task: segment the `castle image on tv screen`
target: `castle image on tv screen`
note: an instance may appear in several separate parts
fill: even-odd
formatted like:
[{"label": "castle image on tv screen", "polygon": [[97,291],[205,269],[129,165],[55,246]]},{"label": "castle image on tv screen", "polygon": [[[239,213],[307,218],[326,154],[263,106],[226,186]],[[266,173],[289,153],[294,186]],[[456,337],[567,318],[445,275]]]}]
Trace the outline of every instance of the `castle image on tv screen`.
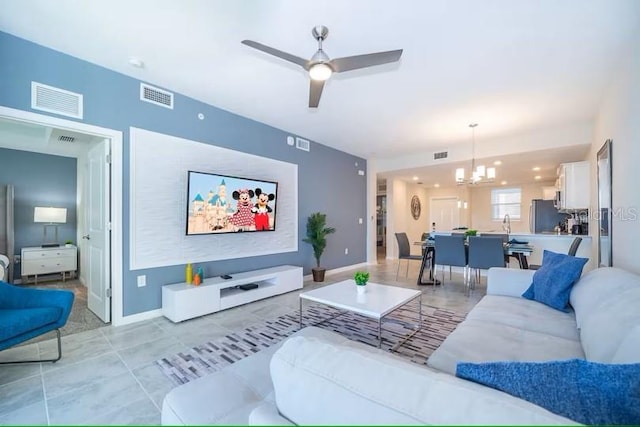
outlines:
[{"label": "castle image on tv screen", "polygon": [[221,233],[271,231],[275,230],[277,191],[277,183],[223,175],[189,171],[188,176],[188,199],[186,235]]}]

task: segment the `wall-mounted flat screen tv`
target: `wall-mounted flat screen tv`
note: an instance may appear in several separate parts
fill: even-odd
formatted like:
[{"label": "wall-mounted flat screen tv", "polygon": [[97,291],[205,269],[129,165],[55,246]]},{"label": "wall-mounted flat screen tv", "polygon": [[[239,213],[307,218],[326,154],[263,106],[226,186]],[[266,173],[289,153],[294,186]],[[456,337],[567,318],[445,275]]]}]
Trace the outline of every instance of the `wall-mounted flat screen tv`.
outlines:
[{"label": "wall-mounted flat screen tv", "polygon": [[276,224],[277,182],[208,173],[188,171],[188,197],[186,235],[274,231]]}]

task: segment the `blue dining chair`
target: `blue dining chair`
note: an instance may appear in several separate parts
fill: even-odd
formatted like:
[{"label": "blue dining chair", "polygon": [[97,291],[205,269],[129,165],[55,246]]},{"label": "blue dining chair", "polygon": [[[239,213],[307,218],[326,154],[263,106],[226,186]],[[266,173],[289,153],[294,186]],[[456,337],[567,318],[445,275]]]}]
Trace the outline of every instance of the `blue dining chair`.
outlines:
[{"label": "blue dining chair", "polygon": [[406,233],[402,232],[403,233],[395,233],[398,245],[398,265],[396,275],[396,279],[397,281],[400,265],[401,260],[407,260],[407,265],[405,277],[408,277],[408,272],[409,264],[410,260],[422,261],[422,255],[412,255],[410,252],[411,249],[408,237]]},{"label": "blue dining chair", "polygon": [[[442,282],[444,285],[445,266],[457,266],[464,267],[463,273],[465,285],[467,281],[467,258],[464,240],[465,239],[464,235],[436,235],[434,243],[435,251],[435,265],[442,265]],[[451,278],[451,269],[450,271],[450,280]]]},{"label": "blue dining chair", "polygon": [[72,291],[54,289],[48,290],[23,288],[0,281],[0,350],[3,350],[53,330],[56,330],[58,353],[57,358],[49,359],[10,361],[4,361],[0,364],[36,363],[43,362],[57,362],[62,356],[60,328],[65,325],[70,314],[75,295]]},{"label": "blue dining chair", "polygon": [[469,245],[468,250],[468,268],[475,270],[473,276],[473,283],[471,280],[471,271],[469,278],[468,290],[475,289],[476,281],[480,281],[480,270],[487,269],[494,267],[505,267],[504,244],[504,239],[499,236],[470,236],[468,241]]}]

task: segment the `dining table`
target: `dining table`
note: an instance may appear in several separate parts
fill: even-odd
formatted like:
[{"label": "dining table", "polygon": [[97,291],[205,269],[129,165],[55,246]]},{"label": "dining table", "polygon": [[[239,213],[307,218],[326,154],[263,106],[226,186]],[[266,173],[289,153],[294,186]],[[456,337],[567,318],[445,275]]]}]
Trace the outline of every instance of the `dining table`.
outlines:
[{"label": "dining table", "polygon": [[[417,281],[417,285],[439,285],[441,281],[435,278],[434,270],[436,262],[436,251],[434,238],[421,241],[414,242],[414,245],[420,245],[422,249],[422,258],[420,270]],[[521,269],[529,269],[528,264],[527,257],[530,256],[535,247],[527,243],[507,242],[503,244],[505,255],[516,258]],[[429,278],[424,280],[424,274],[428,264],[429,266]],[[468,243],[465,239],[465,246],[468,247]]]}]

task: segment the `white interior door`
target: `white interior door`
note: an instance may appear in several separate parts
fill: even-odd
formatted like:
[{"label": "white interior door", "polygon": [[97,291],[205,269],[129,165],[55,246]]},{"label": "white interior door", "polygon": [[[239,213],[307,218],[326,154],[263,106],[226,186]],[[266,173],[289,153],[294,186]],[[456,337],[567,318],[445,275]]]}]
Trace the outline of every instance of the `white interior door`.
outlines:
[{"label": "white interior door", "polygon": [[110,196],[110,166],[108,162],[108,157],[110,150],[109,140],[105,140],[90,149],[88,156],[88,182],[86,186],[87,191],[86,198],[87,202],[85,212],[86,218],[85,222],[86,233],[82,238],[86,239],[87,257],[87,271],[84,278],[87,282],[88,308],[105,322],[110,322],[111,318],[110,275],[110,232],[109,228]]},{"label": "white interior door", "polygon": [[432,198],[430,201],[430,226],[435,222],[436,231],[451,231],[454,227],[458,227],[459,223],[459,209],[457,205],[458,199],[454,196],[449,198]]}]

